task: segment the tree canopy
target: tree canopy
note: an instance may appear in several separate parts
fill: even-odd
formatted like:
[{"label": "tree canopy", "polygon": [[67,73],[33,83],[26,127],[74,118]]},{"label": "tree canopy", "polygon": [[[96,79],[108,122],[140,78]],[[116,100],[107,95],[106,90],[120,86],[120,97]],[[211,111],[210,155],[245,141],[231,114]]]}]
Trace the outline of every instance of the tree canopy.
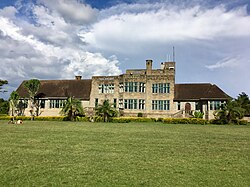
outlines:
[{"label": "tree canopy", "polygon": [[244,115],[250,115],[250,103],[249,96],[245,93],[243,92],[240,94],[239,95],[235,101],[238,103],[241,108],[245,109],[245,111]]},{"label": "tree canopy", "polygon": [[1,91],[2,90],[2,86],[5,84],[8,84],[8,81],[6,80],[2,80],[0,79],[0,92],[4,92],[6,91]]},{"label": "tree canopy", "polygon": [[31,110],[30,112],[32,116],[37,115],[38,115],[39,111],[39,102],[35,100],[35,96],[39,90],[40,86],[40,81],[37,79],[32,79],[24,83],[24,85],[27,90],[28,91],[31,102]]},{"label": "tree canopy", "polygon": [[20,97],[18,93],[19,92],[13,91],[10,96],[9,101],[11,111],[11,115],[14,116],[15,115],[15,111],[18,107],[18,105]]},{"label": "tree canopy", "polygon": [[215,113],[215,119],[216,119],[218,123],[224,124],[233,123],[238,123],[240,119],[241,119],[245,116],[250,114],[250,101],[248,95],[243,92],[236,98],[238,99],[230,100],[226,103],[226,104],[222,106],[220,110]]},{"label": "tree canopy", "polygon": [[77,99],[73,97],[68,97],[67,100],[64,105],[60,113],[64,115],[67,115],[71,121],[73,121],[76,115],[83,115],[84,113],[82,105],[80,100]]},{"label": "tree canopy", "polygon": [[101,116],[103,117],[103,121],[106,122],[108,122],[110,117],[114,117],[117,116],[117,112],[118,113],[116,109],[110,104],[108,100],[104,100],[103,104],[102,105],[98,105],[95,109],[96,113],[96,115]]},{"label": "tree canopy", "polygon": [[40,87],[40,81],[37,79],[32,79],[24,83],[24,85],[28,92],[30,97],[34,97],[37,93]]}]

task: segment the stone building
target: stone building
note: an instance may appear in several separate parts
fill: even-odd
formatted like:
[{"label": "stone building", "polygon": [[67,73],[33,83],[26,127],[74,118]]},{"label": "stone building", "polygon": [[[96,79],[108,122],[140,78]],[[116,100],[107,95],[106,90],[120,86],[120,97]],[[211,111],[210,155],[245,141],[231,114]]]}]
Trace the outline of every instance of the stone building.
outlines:
[{"label": "stone building", "polygon": [[[230,97],[226,94],[217,86],[209,83],[193,84],[175,84],[175,62],[162,62],[159,69],[153,69],[152,66],[153,60],[146,60],[146,69],[136,69],[126,70],[126,73],[116,76],[93,76],[92,79],[81,79],[81,76],[76,76],[76,80],[41,80],[41,85],[38,93],[36,97],[40,102],[40,116],[53,116],[60,115],[59,113],[63,104],[67,97],[72,96],[81,100],[82,104],[86,111],[87,115],[94,115],[94,108],[105,100],[109,100],[120,113],[121,116],[138,116],[139,113],[146,117],[189,117],[195,111],[200,111],[204,113],[204,118],[209,119],[213,118],[213,114],[214,110],[218,110],[222,103],[228,100]],[[24,86],[24,82],[18,87],[17,91],[20,95],[25,107],[21,115],[29,115],[29,108],[28,93]]]}]

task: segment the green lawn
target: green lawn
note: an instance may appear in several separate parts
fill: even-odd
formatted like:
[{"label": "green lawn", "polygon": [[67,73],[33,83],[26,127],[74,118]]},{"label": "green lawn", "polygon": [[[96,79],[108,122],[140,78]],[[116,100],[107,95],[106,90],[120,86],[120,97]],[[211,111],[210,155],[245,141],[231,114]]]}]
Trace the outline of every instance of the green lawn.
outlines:
[{"label": "green lawn", "polygon": [[39,122],[25,121],[24,126],[8,125],[6,121],[0,121],[0,186],[103,186],[151,186],[183,186],[187,187],[216,186],[220,187],[227,186],[250,186],[250,126],[222,125],[169,125],[158,123],[138,123],[120,124],[57,122]]}]

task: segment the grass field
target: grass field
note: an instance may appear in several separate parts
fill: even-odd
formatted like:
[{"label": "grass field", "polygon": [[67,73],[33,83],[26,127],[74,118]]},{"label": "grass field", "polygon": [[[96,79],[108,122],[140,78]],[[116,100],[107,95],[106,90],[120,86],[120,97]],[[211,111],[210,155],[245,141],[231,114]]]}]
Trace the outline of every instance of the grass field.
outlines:
[{"label": "grass field", "polygon": [[119,186],[186,186],[209,186],[213,187],[234,186],[250,186],[250,126],[216,125],[169,125],[157,123],[140,123],[120,124],[88,123],[60,122],[47,122],[25,121],[24,126],[8,125],[6,121],[0,121],[0,186]]}]

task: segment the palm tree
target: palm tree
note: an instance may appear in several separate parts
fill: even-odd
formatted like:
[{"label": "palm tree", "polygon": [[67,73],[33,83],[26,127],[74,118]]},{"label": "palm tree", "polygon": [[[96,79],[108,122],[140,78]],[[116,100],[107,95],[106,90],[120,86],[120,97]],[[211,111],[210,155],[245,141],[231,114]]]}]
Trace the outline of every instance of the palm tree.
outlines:
[{"label": "palm tree", "polygon": [[108,100],[104,100],[103,104],[96,107],[96,115],[101,116],[103,117],[103,121],[106,122],[108,122],[110,117],[114,117],[117,116],[117,112],[118,113],[116,109],[110,105],[109,101]]},{"label": "palm tree", "polygon": [[250,115],[250,101],[248,95],[245,93],[243,92],[240,94],[239,95],[235,101],[242,107],[240,108],[244,108],[245,110],[245,115]]},{"label": "palm tree", "polygon": [[76,114],[82,114],[84,113],[82,105],[80,100],[76,99],[73,97],[68,97],[67,100],[60,113],[64,115],[67,115],[71,121],[73,121]]},{"label": "palm tree", "polygon": [[222,108],[222,109],[218,111],[215,115],[215,118],[221,123],[227,124],[230,123],[238,123],[238,121],[244,117],[245,109],[241,107],[237,101],[229,100]]},{"label": "palm tree", "polygon": [[[40,87],[40,81],[37,79],[32,79],[30,80],[25,82],[24,85],[26,88],[29,94],[29,96],[31,103],[31,111],[30,111],[32,116],[36,115],[33,113],[35,113],[34,109],[35,107],[37,111],[39,109],[39,106],[38,101],[35,100],[35,96],[37,93]],[[39,112],[35,112],[37,113]]]},{"label": "palm tree", "polygon": [[19,95],[16,91],[13,91],[10,96],[9,101],[11,112],[12,117],[13,115],[13,119],[14,121],[15,110],[17,109],[19,101],[20,96]]}]

